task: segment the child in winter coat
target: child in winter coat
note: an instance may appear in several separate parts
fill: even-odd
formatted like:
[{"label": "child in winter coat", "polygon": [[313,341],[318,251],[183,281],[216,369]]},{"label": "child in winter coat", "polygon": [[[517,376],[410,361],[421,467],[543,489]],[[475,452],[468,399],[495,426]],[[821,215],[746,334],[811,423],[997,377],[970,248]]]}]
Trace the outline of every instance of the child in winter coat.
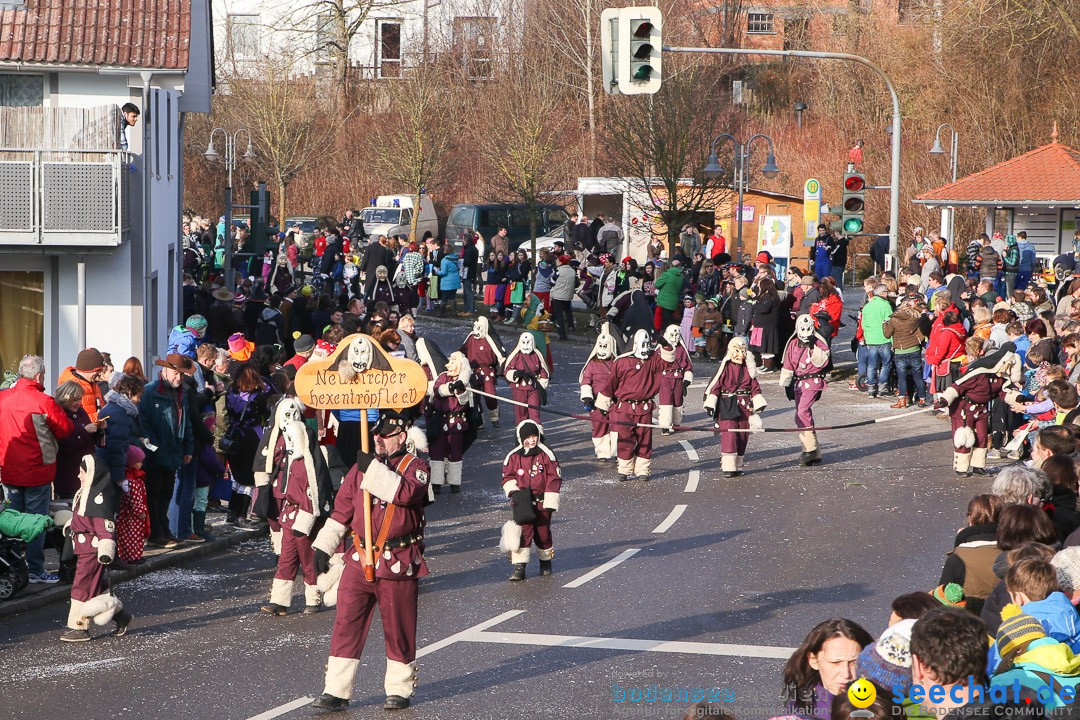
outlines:
[{"label": "child in winter coat", "polygon": [[124,563],[134,563],[139,561],[143,555],[145,540],[150,536],[150,525],[148,513],[145,474],[142,468],[144,453],[139,447],[132,445],[128,449],[121,507],[117,519],[117,557]]},{"label": "child in winter coat", "polygon": [[694,318],[696,309],[694,296],[687,295],[683,299],[683,313],[680,325],[680,333],[684,344],[686,348],[692,351],[695,347],[695,340],[693,330]]},{"label": "child in winter coat", "polygon": [[[210,489],[221,481],[225,473],[225,466],[215,450],[214,445],[207,443],[202,445],[197,461],[196,487],[194,496],[192,516],[194,533],[207,541],[213,541],[217,538],[206,529],[206,515]],[[204,423],[213,431],[217,417],[215,413],[209,413],[204,418]]]}]

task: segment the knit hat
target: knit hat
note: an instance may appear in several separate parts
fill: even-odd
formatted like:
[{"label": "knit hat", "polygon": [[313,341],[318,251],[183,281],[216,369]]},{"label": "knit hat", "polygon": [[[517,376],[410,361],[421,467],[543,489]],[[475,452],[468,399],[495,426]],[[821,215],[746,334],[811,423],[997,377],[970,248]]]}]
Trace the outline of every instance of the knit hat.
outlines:
[{"label": "knit hat", "polygon": [[127,467],[132,467],[138,463],[142,462],[145,458],[145,453],[138,446],[132,445],[128,446],[126,463]]},{"label": "knit hat", "polygon": [[773,259],[772,255],[766,251],[762,251],[757,254],[756,258],[756,262],[763,263],[771,263]]},{"label": "knit hat", "polygon": [[229,350],[233,352],[239,352],[243,350],[247,343],[246,339],[243,334],[238,332],[229,336],[228,341]]},{"label": "knit hat", "polygon": [[242,291],[238,291],[235,295],[233,299],[234,304],[239,305],[243,305],[247,299],[245,295]]},{"label": "knit hat", "polygon": [[78,353],[76,361],[75,370],[82,372],[91,372],[100,370],[104,367],[105,361],[103,355],[95,348],[86,348]]},{"label": "knit hat", "polygon": [[315,346],[315,341],[310,335],[304,334],[298,334],[294,338],[294,349],[296,353],[303,353],[312,351]]},{"label": "knit hat", "polygon": [[314,288],[310,285],[304,285],[301,289],[301,295],[305,297],[311,297],[314,292]]},{"label": "knit hat", "polygon": [[185,327],[193,332],[200,337],[205,333],[208,323],[205,317],[198,314],[196,314],[191,316],[186,320]]},{"label": "knit hat", "polygon": [[865,647],[859,655],[857,662],[857,674],[876,683],[879,687],[890,688],[899,685],[906,689],[912,684],[910,643],[912,630],[916,619],[906,619],[897,623],[885,631],[876,642]]},{"label": "knit hat", "polygon": [[1031,616],[1023,613],[1019,606],[1009,602],[1001,611],[1002,622],[997,633],[996,642],[1000,653],[1003,659],[1010,658],[1024,650],[1031,641],[1046,637],[1045,630],[1038,620]]},{"label": "knit hat", "polygon": [[946,606],[962,608],[966,607],[966,601],[964,592],[962,587],[955,583],[947,583],[949,584],[937,586],[931,593],[934,598]]}]

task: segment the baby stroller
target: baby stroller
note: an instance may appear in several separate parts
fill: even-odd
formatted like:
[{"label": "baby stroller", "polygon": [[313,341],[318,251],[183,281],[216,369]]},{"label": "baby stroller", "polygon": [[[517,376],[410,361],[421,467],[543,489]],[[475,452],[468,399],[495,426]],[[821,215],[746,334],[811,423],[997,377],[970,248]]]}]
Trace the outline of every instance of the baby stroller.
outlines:
[{"label": "baby stroller", "polygon": [[25,560],[25,542],[18,538],[0,537],[0,601],[6,601],[28,585],[28,567]]}]

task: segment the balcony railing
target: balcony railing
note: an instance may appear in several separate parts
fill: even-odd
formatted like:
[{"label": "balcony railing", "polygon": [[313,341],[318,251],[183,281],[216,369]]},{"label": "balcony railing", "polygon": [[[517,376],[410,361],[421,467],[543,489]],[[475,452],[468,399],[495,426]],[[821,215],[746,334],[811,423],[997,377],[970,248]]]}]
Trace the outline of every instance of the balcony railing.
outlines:
[{"label": "balcony railing", "polygon": [[0,148],[0,246],[41,246],[74,248],[115,247],[127,240],[130,229],[130,153],[116,150],[56,150]]}]

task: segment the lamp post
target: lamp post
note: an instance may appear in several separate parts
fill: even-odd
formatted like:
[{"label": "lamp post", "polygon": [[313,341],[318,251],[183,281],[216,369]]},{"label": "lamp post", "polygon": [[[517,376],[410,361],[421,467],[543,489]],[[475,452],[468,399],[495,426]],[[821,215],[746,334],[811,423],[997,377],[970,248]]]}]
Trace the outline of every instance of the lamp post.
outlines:
[{"label": "lamp post", "polygon": [[[940,143],[940,135],[942,128],[949,128],[951,135],[950,162],[952,182],[955,183],[957,179],[958,145],[958,132],[948,123],[942,123],[936,130],[934,144],[928,153],[932,155],[944,155],[945,152]],[[954,209],[946,207],[942,207],[941,227],[943,231],[947,232],[947,245],[950,250],[953,246],[954,240]]]},{"label": "lamp post", "polygon": [[794,105],[794,109],[796,116],[797,127],[801,129],[803,124],[802,120],[803,112],[808,109],[808,104],[802,101],[797,101]]},{"label": "lamp post", "polygon": [[224,162],[227,172],[227,184],[225,190],[224,267],[225,281],[225,287],[231,291],[235,288],[234,280],[232,224],[233,196],[233,173],[236,163],[236,144],[242,132],[247,136],[247,149],[241,159],[249,161],[255,158],[252,146],[251,133],[245,128],[240,128],[231,134],[223,128],[215,127],[211,132],[204,156],[209,162],[223,159],[214,146],[215,135],[220,132],[225,137],[225,145]]},{"label": "lamp post", "polygon": [[725,173],[718,161],[717,147],[721,140],[727,139],[732,142],[734,151],[733,182],[732,186],[738,193],[738,203],[736,211],[737,239],[736,250],[736,261],[741,262],[743,245],[742,238],[743,231],[742,210],[745,192],[748,188],[749,171],[748,167],[752,146],[756,139],[765,139],[768,144],[768,152],[765,164],[760,171],[765,178],[775,178],[780,172],[775,160],[774,145],[771,138],[763,134],[756,134],[750,137],[746,143],[741,143],[733,134],[721,133],[712,141],[706,166],[703,171],[706,178],[717,179]]}]

